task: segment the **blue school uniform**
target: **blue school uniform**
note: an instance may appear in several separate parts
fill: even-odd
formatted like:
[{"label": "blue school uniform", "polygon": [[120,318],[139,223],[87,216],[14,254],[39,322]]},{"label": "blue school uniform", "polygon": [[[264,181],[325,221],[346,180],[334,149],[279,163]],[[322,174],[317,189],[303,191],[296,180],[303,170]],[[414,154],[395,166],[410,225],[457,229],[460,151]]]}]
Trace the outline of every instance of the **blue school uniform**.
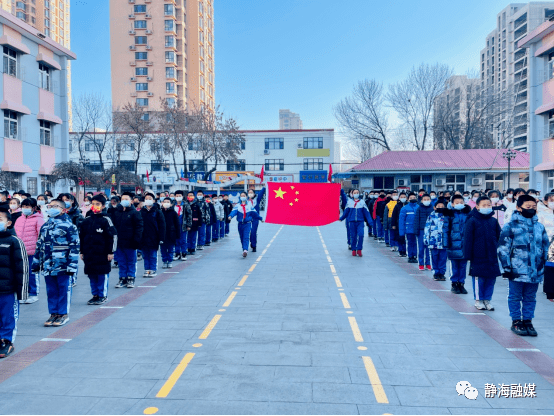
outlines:
[{"label": "blue school uniform", "polygon": [[262,221],[263,219],[256,211],[253,206],[248,201],[236,205],[228,216],[232,218],[236,216],[238,223],[238,230],[243,250],[248,250],[248,246],[250,241],[250,237],[252,226],[253,219],[254,220]]},{"label": "blue school uniform", "polygon": [[367,224],[369,221],[370,215],[364,200],[362,199],[354,200],[356,199],[349,199],[345,209],[340,219],[342,222],[345,218],[350,230],[350,241],[352,250],[362,250],[363,246],[364,230],[364,220]]}]

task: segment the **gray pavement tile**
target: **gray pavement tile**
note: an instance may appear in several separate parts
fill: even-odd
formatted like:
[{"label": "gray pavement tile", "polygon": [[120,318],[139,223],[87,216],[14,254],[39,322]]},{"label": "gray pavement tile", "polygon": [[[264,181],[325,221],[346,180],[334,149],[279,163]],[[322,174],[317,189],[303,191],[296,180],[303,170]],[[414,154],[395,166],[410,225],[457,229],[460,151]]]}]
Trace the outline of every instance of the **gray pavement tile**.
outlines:
[{"label": "gray pavement tile", "polygon": [[311,359],[311,354],[298,352],[299,353],[283,353],[281,352],[269,354],[263,352],[249,351],[245,353],[243,364],[247,365],[262,366],[310,366],[312,362]]},{"label": "gray pavement tile", "polygon": [[[92,415],[123,414],[129,411],[138,401],[138,399],[110,398],[102,398],[100,399],[96,399],[97,401],[94,405],[86,414]],[[81,410],[79,413],[84,414]]]},{"label": "gray pavement tile", "polygon": [[[195,353],[192,364],[197,365],[213,365],[217,364],[228,365],[237,365],[242,363],[246,353],[242,351],[228,351],[226,348],[225,350],[203,351],[199,351]],[[180,354],[175,360],[176,363],[179,363],[183,359],[184,354]]]},{"label": "gray pavement tile", "polygon": [[[134,365],[132,369],[125,375],[124,379],[149,380],[166,380],[173,372],[179,363],[167,364],[157,364],[139,363]],[[185,372],[180,377],[180,379],[194,380],[199,378],[204,368],[204,365],[198,365],[195,363],[188,365]]]},{"label": "gray pavement tile", "polygon": [[[551,390],[544,390],[541,392],[537,392],[537,396],[533,398],[507,398],[503,397],[499,398],[484,398],[492,408],[501,409],[509,408],[514,409],[525,409],[524,412],[529,408],[533,409],[546,410],[554,414],[554,402],[552,392]],[[479,393],[485,395],[484,390],[479,389]]]},{"label": "gray pavement tile", "polygon": [[[236,320],[236,321],[229,322],[226,329],[229,330],[237,330],[241,329],[252,330],[264,330],[275,331],[280,330],[282,326],[282,322],[255,322],[249,321],[245,322]],[[234,315],[227,315],[227,319],[231,318],[234,319]]]},{"label": "gray pavement tile", "polygon": [[269,403],[265,402],[237,401],[216,401],[187,400],[182,401],[183,405],[178,414],[193,415],[243,415],[274,414],[269,407]]},{"label": "gray pavement tile", "polygon": [[411,354],[418,356],[423,356],[434,355],[442,357],[482,357],[474,348],[470,346],[446,345],[423,345],[407,344],[407,348],[408,348]]},{"label": "gray pavement tile", "polygon": [[[441,407],[431,407],[425,406],[419,407],[397,406],[393,406],[385,404],[379,404],[375,405],[357,405],[360,415],[384,414],[417,415],[449,415],[449,409]],[[481,414],[478,412],[468,414]]]},{"label": "gray pavement tile", "polygon": [[535,373],[523,372],[498,372],[476,371],[425,371],[426,376],[434,386],[454,385],[459,381],[464,380],[469,382],[480,390],[484,388],[485,384],[516,384],[535,383],[537,391],[550,390],[554,390],[554,386],[539,375]]},{"label": "gray pavement tile", "polygon": [[[185,400],[171,399],[166,398],[162,399],[155,399],[150,398],[146,399],[135,400],[131,407],[130,407],[124,412],[119,414],[139,415],[143,415],[146,408],[154,407],[159,410],[154,414],[161,415],[176,415],[183,414],[181,410],[186,402]],[[110,414],[109,412],[106,414]]]},{"label": "gray pavement tile", "polygon": [[247,401],[278,402],[295,402],[312,403],[312,383],[274,382],[256,383],[234,383],[225,387],[229,390],[230,397],[239,397]]},{"label": "gray pavement tile", "polygon": [[330,331],[328,332],[338,331],[338,326],[336,323],[332,322],[309,323],[294,321],[292,322],[287,320],[282,323],[282,331],[290,331],[313,332],[319,332]]},{"label": "gray pavement tile", "polygon": [[469,346],[477,345],[481,348],[486,348],[490,346],[494,347],[499,345],[496,341],[489,337],[483,332],[479,330],[479,332],[470,334],[465,332],[465,329],[463,334],[460,330],[458,334],[453,335],[445,334],[432,334],[428,335],[430,341],[429,343],[441,344],[456,345],[471,345]]},{"label": "gray pavement tile", "polygon": [[534,371],[518,359],[514,357],[515,358],[470,358],[460,357],[454,360],[453,360],[457,368],[462,371],[475,371],[498,372],[534,372]]},{"label": "gray pavement tile", "polygon": [[275,381],[290,382],[328,382],[331,380],[336,383],[351,383],[349,372],[347,367],[313,367],[291,366],[281,366],[276,368],[275,373]]},{"label": "gray pavement tile", "polygon": [[207,381],[211,378],[220,379],[224,378],[239,382],[265,382],[270,381],[274,378],[275,370],[275,366],[247,365],[232,365],[229,364],[225,365],[205,365],[200,376],[202,380]]},{"label": "gray pavement tile", "polygon": [[[242,340],[246,341],[252,338],[252,334],[253,330],[249,329],[219,329],[217,325],[211,332],[209,336],[209,340],[221,340],[219,339],[228,340],[234,340],[232,339]],[[202,331],[199,331],[194,335],[199,336]]]},{"label": "gray pavement tile", "polygon": [[[390,369],[379,368],[378,373],[380,380],[382,384],[394,386],[398,385],[407,386],[432,386],[431,382],[427,378],[424,371],[420,370]],[[357,367],[349,367],[350,377],[353,384],[371,384],[368,375],[362,362]]]},{"label": "gray pavement tile", "polygon": [[[363,368],[364,364],[359,350],[350,354],[339,354],[323,353],[323,352],[311,354],[312,360],[312,366],[317,367],[353,367],[360,366]],[[376,366],[382,366],[381,362],[377,358],[374,362]],[[368,351],[364,351],[364,355],[365,353]]]},{"label": "gray pavement tile", "polygon": [[339,342],[346,343],[350,342],[354,343],[355,340],[351,330],[350,332],[344,331],[337,331],[333,332],[309,332],[312,341],[317,342]]},{"label": "gray pavement tile", "polygon": [[279,351],[280,344],[279,341],[270,341],[264,342],[264,340],[225,340],[223,341],[219,341],[216,348],[218,350],[243,351],[254,351],[275,352]]},{"label": "gray pavement tile", "polygon": [[[374,343],[385,343],[416,344],[433,344],[435,343],[431,335],[427,334],[409,334],[387,333],[369,333],[368,341]],[[365,340],[367,333],[362,332]]]},{"label": "gray pavement tile", "polygon": [[344,353],[345,349],[343,343],[331,342],[327,342],[309,341],[311,342],[300,344],[289,342],[282,342],[280,345],[279,352],[284,353],[296,353],[303,352],[312,353],[324,351],[337,354]]},{"label": "gray pavement tile", "polygon": [[[168,399],[196,399],[201,398],[208,401],[215,400],[227,400],[230,396],[233,383],[227,379],[215,379],[213,378],[208,381],[200,379],[201,380],[183,380],[179,379],[172,389],[167,398]],[[145,398],[154,399],[160,388],[164,385],[165,381],[160,379]]]},{"label": "gray pavement tile", "polygon": [[42,394],[30,390],[24,393],[10,393],[9,397],[3,397],[0,407],[0,413],[5,414],[19,414],[24,415],[39,414],[62,415],[85,414],[91,410],[98,401],[98,398],[84,397],[72,397],[53,395],[48,392]]},{"label": "gray pavement tile", "polygon": [[77,378],[81,377],[92,378],[109,378],[113,379],[122,378],[130,371],[134,364],[130,363],[85,363],[81,362],[77,363],[73,362],[61,366],[56,372],[51,374],[55,377],[70,377]]},{"label": "gray pavement tile", "polygon": [[152,389],[156,383],[156,380],[112,379],[84,379],[76,383],[73,383],[74,387],[65,394],[71,396],[95,397],[108,398],[145,398]]},{"label": "gray pavement tile", "polygon": [[451,359],[447,357],[433,356],[435,357],[429,356],[424,357],[422,356],[410,356],[394,354],[379,354],[379,357],[385,368],[429,370],[444,370],[455,371],[458,369]]},{"label": "gray pavement tile", "polygon": [[[325,383],[313,383],[313,401],[317,403],[340,403],[363,404],[377,404],[373,389],[371,385],[359,384],[347,384]],[[385,393],[390,404],[400,404],[397,398],[392,386],[383,386]]]},{"label": "gray pavement tile", "polygon": [[[37,395],[48,394],[59,396],[63,396],[78,383],[81,381],[82,377],[69,378],[48,376],[40,377],[29,376],[29,375],[16,374],[12,377],[0,384],[0,393],[8,394],[17,393],[27,393],[32,392]],[[56,385],[55,389],[51,388]]]},{"label": "gray pavement tile", "polygon": [[519,409],[507,409],[475,408],[448,408],[448,411],[453,415],[522,415],[520,414],[531,415],[550,414],[553,412],[547,413],[543,413],[539,410],[531,409],[527,408],[524,413]]},{"label": "gray pavement tile", "polygon": [[482,395],[479,395],[476,400],[469,400],[463,395],[459,396],[455,389],[455,384],[450,387],[423,387],[401,386],[395,386],[394,389],[402,406],[423,406],[440,407],[479,408],[483,408],[490,407]]},{"label": "gray pavement tile", "polygon": [[275,331],[257,330],[253,330],[252,333],[252,340],[257,341],[288,341],[296,343],[307,343],[310,339],[310,334],[297,331]]},{"label": "gray pavement tile", "polygon": [[333,404],[311,403],[295,403],[273,402],[269,404],[269,409],[272,414],[283,415],[358,415],[358,410],[355,404]]}]

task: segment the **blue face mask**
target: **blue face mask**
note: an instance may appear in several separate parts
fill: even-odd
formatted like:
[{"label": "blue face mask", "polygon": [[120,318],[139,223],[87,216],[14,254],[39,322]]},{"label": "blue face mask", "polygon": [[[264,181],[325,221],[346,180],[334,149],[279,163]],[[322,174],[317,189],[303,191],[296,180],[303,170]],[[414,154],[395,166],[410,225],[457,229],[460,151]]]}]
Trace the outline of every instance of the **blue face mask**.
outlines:
[{"label": "blue face mask", "polygon": [[22,214],[26,216],[28,216],[32,214],[32,209],[30,208],[23,208],[22,210]]},{"label": "blue face mask", "polygon": [[65,204],[66,208],[70,208],[71,206],[71,202],[69,201],[65,201]]},{"label": "blue face mask", "polygon": [[454,204],[454,209],[458,210],[462,210],[465,206],[465,204],[456,204],[455,206]]},{"label": "blue face mask", "polygon": [[0,222],[0,232],[4,232],[6,229],[6,223],[4,222]]},{"label": "blue face mask", "polygon": [[487,215],[493,212],[493,209],[491,208],[480,208],[479,211],[481,214],[486,215]]},{"label": "blue face mask", "polygon": [[247,197],[243,196],[240,197],[240,198],[242,202],[245,202],[247,199]]},{"label": "blue face mask", "polygon": [[122,206],[125,207],[130,207],[131,203],[129,200],[122,200],[121,203]]},{"label": "blue face mask", "polygon": [[55,217],[61,214],[62,210],[59,208],[50,208],[48,211],[49,218],[50,217]]}]

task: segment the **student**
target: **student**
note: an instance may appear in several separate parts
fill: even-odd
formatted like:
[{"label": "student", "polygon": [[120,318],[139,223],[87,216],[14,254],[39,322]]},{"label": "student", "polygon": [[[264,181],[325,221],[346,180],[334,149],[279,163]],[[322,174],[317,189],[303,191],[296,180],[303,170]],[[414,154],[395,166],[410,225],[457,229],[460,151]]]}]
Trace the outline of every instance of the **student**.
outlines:
[{"label": "student", "polygon": [[225,220],[224,229],[224,235],[226,236],[228,235],[230,230],[229,227],[230,221],[228,218],[230,214],[233,209],[233,205],[231,201],[229,201],[229,196],[226,194],[224,194],[222,204],[224,208],[224,216]]},{"label": "student", "polygon": [[547,262],[546,261],[545,268],[544,277],[543,290],[546,295],[546,297],[549,301],[554,302],[554,240],[551,240],[549,247]]},{"label": "student", "polygon": [[[84,218],[73,195],[68,193],[64,193],[59,195],[64,202],[66,209],[66,214],[78,230]],[[78,274],[78,270],[71,276],[72,280],[72,286],[75,287],[76,285]]]},{"label": "student", "polygon": [[517,211],[517,199],[522,195],[526,195],[527,191],[522,188],[516,188],[513,193],[513,200],[511,204],[507,205],[507,210],[505,211],[504,218],[505,224],[509,223],[511,219],[512,214],[516,211]]},{"label": "student", "polygon": [[[248,190],[248,202],[255,210],[259,216],[260,212],[260,206],[266,192],[266,188],[264,186],[257,195],[253,189]],[[253,252],[256,252],[257,242],[257,233],[259,222],[255,217],[252,221],[252,227],[250,237],[250,246]]]},{"label": "student", "polygon": [[386,204],[384,214],[384,225],[383,227],[385,231],[385,242],[387,247],[392,247],[391,251],[397,251],[397,243],[394,237],[394,233],[392,229],[391,220],[392,214],[398,200],[398,193],[395,189],[391,193],[391,200]]},{"label": "student", "polygon": [[116,210],[112,213],[111,218],[117,232],[117,247],[116,254],[118,259],[119,271],[119,281],[114,288],[134,288],[135,284],[137,261],[137,251],[141,246],[143,234],[143,219],[141,213],[130,204],[134,194],[128,192],[124,192],[121,197],[121,203]]},{"label": "student", "polygon": [[9,205],[9,195],[8,191],[4,190],[5,191],[0,191],[0,208],[3,208],[7,210],[10,208]]},{"label": "student", "polygon": [[205,244],[206,246],[210,246],[212,241],[213,241],[212,230],[215,224],[217,224],[217,221],[215,209],[212,199],[209,195],[205,199],[209,211],[210,217],[210,222],[206,224],[206,240]]},{"label": "student", "polygon": [[17,331],[17,324],[19,317],[19,303],[25,303],[28,295],[28,261],[25,246],[22,240],[15,236],[9,229],[12,219],[8,209],[4,207],[0,207],[0,358],[4,358],[10,355],[14,350],[14,344]]},{"label": "student", "polygon": [[512,323],[511,330],[518,335],[538,336],[532,324],[536,303],[536,296],[540,282],[542,282],[549,249],[549,242],[547,233],[544,227],[538,220],[536,213],[537,202],[535,198],[529,195],[521,195],[517,201],[517,211],[512,215],[511,220],[502,230],[498,248],[498,257],[504,270],[503,276],[509,279],[508,294],[508,304]]},{"label": "student", "polygon": [[[348,197],[346,193],[342,188],[341,190],[341,209],[344,213],[348,204],[349,200],[351,200],[351,189],[349,192]],[[352,241],[350,229],[348,222],[348,217],[345,222],[347,241],[348,251],[352,250]]]},{"label": "student", "polygon": [[493,216],[492,205],[490,199],[486,196],[480,196],[476,202],[476,209],[472,210],[466,222],[464,231],[463,244],[464,258],[470,261],[470,275],[472,276],[475,305],[476,309],[493,311],[495,309],[490,302],[493,294],[496,278],[501,274],[496,255],[500,233],[500,228],[498,222]]},{"label": "student", "polygon": [[92,202],[92,197],[87,195],[86,197],[85,195],[84,201],[80,208],[83,216],[84,215],[86,218],[88,211],[89,213],[90,209]]},{"label": "student", "polygon": [[431,200],[431,205],[434,207],[438,200],[437,195],[435,191],[430,191],[429,193]]},{"label": "student", "polygon": [[371,215],[372,209],[373,197],[374,193],[375,192],[371,191],[367,193],[365,200],[366,205],[370,214],[370,220],[368,224],[368,237],[373,237],[374,233],[374,221]]},{"label": "student", "polygon": [[476,202],[480,195],[479,191],[472,191],[471,194],[471,198],[465,203],[473,209],[476,208]]},{"label": "student", "polygon": [[418,252],[419,270],[424,271],[426,269],[431,271],[431,262],[429,249],[425,245],[423,241],[424,229],[428,216],[433,212],[433,208],[431,205],[431,197],[426,193],[420,196],[422,197],[415,213],[414,222],[414,233],[418,239]]},{"label": "student", "polygon": [[491,200],[494,216],[498,221],[501,228],[504,226],[504,214],[507,209],[501,200],[501,196],[499,191],[493,190],[487,193],[488,196]]},{"label": "student", "polygon": [[414,192],[410,192],[408,196],[408,202],[401,210],[399,216],[399,235],[405,238],[407,246],[408,263],[417,263],[417,238],[414,232],[414,227],[415,213],[417,209],[417,197]]},{"label": "student", "polygon": [[376,230],[377,236],[376,238],[380,243],[384,242],[384,233],[382,221],[382,217],[384,212],[384,208],[386,204],[386,195],[384,190],[380,190],[378,198],[375,201],[373,206],[372,217],[374,220],[376,226]]},{"label": "student", "polygon": [[101,195],[97,195],[92,198],[91,213],[81,224],[79,231],[79,236],[81,243],[80,248],[81,258],[84,262],[84,273],[89,277],[91,289],[92,297],[87,303],[89,305],[100,305],[106,303],[108,296],[108,291],[109,275],[111,271],[111,265],[117,246],[117,231],[110,217],[105,211],[106,199]]},{"label": "student", "polygon": [[192,212],[189,203],[184,200],[184,193],[181,189],[175,192],[175,200],[174,209],[178,216],[181,231],[180,236],[177,240],[175,246],[175,253],[174,260],[187,261],[187,235],[192,222]]},{"label": "student", "polygon": [[262,222],[264,222],[263,218],[257,213],[252,204],[249,204],[247,200],[248,198],[246,192],[241,192],[240,197],[241,202],[234,207],[228,218],[231,219],[236,216],[238,224],[238,230],[243,251],[242,257],[246,259],[248,252],[248,248],[250,237],[252,220],[257,219]]},{"label": "student", "polygon": [[201,225],[206,223],[210,220],[208,211],[204,208],[205,202],[203,201],[196,200],[193,192],[188,192],[187,199],[190,205],[191,211],[191,226],[188,232],[187,238],[188,250],[189,254],[194,254],[196,250],[197,239],[200,228],[201,230]]},{"label": "student", "polygon": [[20,202],[19,198],[15,198],[10,199],[9,204],[9,211],[11,215],[12,222],[11,223],[10,229],[13,229],[16,221],[22,215],[20,206]]},{"label": "student", "polygon": [[357,256],[362,257],[363,242],[364,234],[364,222],[369,222],[369,211],[368,211],[364,201],[361,197],[359,190],[355,189],[352,194],[354,199],[348,201],[346,208],[339,220],[342,221],[346,218],[348,218],[348,222],[350,229],[350,233],[352,248],[352,256]]},{"label": "student", "polygon": [[41,270],[45,279],[49,313],[51,314],[44,326],[53,326],[57,327],[65,325],[69,320],[72,289],[72,277],[78,270],[80,242],[77,228],[66,213],[67,209],[64,200],[57,198],[49,202],[48,207],[49,219],[41,228],[32,265],[32,272],[37,273]]},{"label": "student", "polygon": [[554,193],[546,193],[543,201],[538,200],[537,205],[537,214],[539,222],[545,227],[548,236],[550,241],[554,236]]},{"label": "student", "polygon": [[[224,210],[219,198],[217,195],[213,195],[212,202],[214,206],[215,214],[216,221],[212,228],[212,241],[218,241],[224,237],[225,234],[221,235],[221,226],[223,222],[224,218]],[[222,197],[221,200],[222,202]]]},{"label": "student", "polygon": [[[17,220],[14,227],[17,237],[23,241],[27,253],[28,263],[27,267],[30,270],[32,264],[41,227],[44,223],[44,219],[42,213],[37,210],[37,204],[35,199],[23,199],[21,212],[22,214]],[[28,299],[19,303],[31,304],[38,301],[38,295],[40,291],[40,275],[30,272],[29,277],[29,282]]]},{"label": "student", "polygon": [[202,213],[203,220],[198,229],[198,243],[197,250],[203,250],[206,242],[206,227],[211,223],[210,212],[209,207],[204,198],[204,194],[202,190],[198,190],[196,194],[196,203],[199,207]]},{"label": "student", "polygon": [[143,221],[143,227],[142,240],[140,246],[143,254],[144,262],[144,272],[143,277],[149,278],[157,276],[157,271],[158,251],[160,244],[163,244],[163,240],[165,236],[165,222],[164,217],[155,201],[155,196],[151,193],[146,193],[143,207],[140,213]]},{"label": "student", "polygon": [[438,281],[445,281],[446,266],[447,258],[447,252],[446,248],[449,244],[448,227],[447,211],[444,200],[438,200],[434,207],[434,211],[428,216],[424,229],[423,244],[428,247],[431,251],[434,279]]},{"label": "student", "polygon": [[407,196],[405,192],[401,192],[399,196],[399,201],[395,206],[391,218],[391,228],[394,235],[394,239],[397,243],[397,248],[400,257],[406,257],[406,240],[404,236],[400,238],[399,231],[399,218],[401,210],[407,203]]},{"label": "student", "polygon": [[180,238],[182,225],[179,222],[179,216],[175,211],[170,198],[166,197],[162,203],[162,209],[161,211],[163,215],[165,223],[165,236],[162,237],[163,243],[161,246],[161,253],[163,265],[162,268],[172,268],[173,257],[176,243]]},{"label": "student", "polygon": [[114,195],[111,198],[109,207],[105,207],[107,208],[107,213],[108,215],[112,215],[117,209],[121,201],[119,196]]},{"label": "student", "polygon": [[464,257],[463,246],[465,225],[472,208],[465,204],[464,199],[461,195],[455,195],[452,199],[452,210],[448,219],[448,248],[447,252],[452,268],[451,285],[452,283],[451,291],[456,294],[467,294],[465,287],[465,283],[467,268],[467,261]]},{"label": "student", "polygon": [[506,190],[504,198],[502,201],[504,205],[505,205],[507,209],[511,207],[511,204],[515,203],[514,194],[514,189],[510,188]]}]

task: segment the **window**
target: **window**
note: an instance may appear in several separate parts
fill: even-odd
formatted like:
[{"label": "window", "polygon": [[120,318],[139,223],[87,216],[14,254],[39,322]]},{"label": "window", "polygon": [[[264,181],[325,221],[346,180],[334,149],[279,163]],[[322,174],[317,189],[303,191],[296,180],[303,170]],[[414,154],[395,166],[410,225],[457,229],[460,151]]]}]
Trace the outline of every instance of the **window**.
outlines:
[{"label": "window", "polygon": [[165,20],[164,25],[165,23],[165,31],[174,31],[175,25],[175,24],[174,20]]},{"label": "window", "polygon": [[446,186],[447,190],[464,192],[465,191],[466,181],[465,175],[459,175],[449,174],[447,175],[446,176]]},{"label": "window", "polygon": [[147,44],[147,36],[136,36],[135,39],[135,44],[138,45],[142,45]]},{"label": "window", "polygon": [[169,36],[165,36],[165,47],[174,47],[175,45],[175,37],[172,35],[167,35]]},{"label": "window", "polygon": [[552,79],[554,76],[554,52],[551,52],[548,56],[548,79]]},{"label": "window", "polygon": [[245,171],[246,167],[245,160],[241,159],[240,159],[236,161],[228,160],[227,163],[227,171]]},{"label": "window", "polygon": [[431,191],[433,187],[432,180],[432,175],[411,175],[410,181],[410,185],[411,191],[416,192],[420,189],[424,189],[427,193]]},{"label": "window", "polygon": [[168,63],[175,63],[175,53],[172,51],[166,51],[165,54],[165,62]]},{"label": "window", "polygon": [[501,190],[503,189],[504,175],[505,174],[486,174],[485,177],[485,189]]},{"label": "window", "polygon": [[148,54],[147,52],[135,52],[135,59],[138,60],[147,60]]},{"label": "window", "polygon": [[146,5],[134,5],[134,13],[146,13]]},{"label": "window", "polygon": [[3,72],[15,77],[17,76],[17,55],[16,51],[4,45],[3,50]]},{"label": "window", "polygon": [[196,160],[192,159],[194,160],[189,160],[189,171],[194,172],[205,171],[205,164],[203,160]]},{"label": "window", "polygon": [[40,144],[43,145],[48,146],[52,146],[51,135],[51,123],[47,121],[41,120],[40,121]]},{"label": "window", "polygon": [[304,138],[303,148],[306,149],[322,149],[323,147],[323,138],[314,137],[310,137],[308,138]]},{"label": "window", "polygon": [[[147,112],[145,113],[139,118],[142,118],[140,119],[144,121],[148,121],[150,120],[149,115],[149,113]],[[148,105],[148,99],[146,99],[146,105]]]},{"label": "window", "polygon": [[[50,20],[46,19],[44,19],[44,23],[45,27],[49,28],[50,26]],[[47,12],[48,11],[45,11],[45,16]]]},{"label": "window", "polygon": [[265,138],[265,149],[269,150],[274,149],[284,149],[284,139],[282,138]]},{"label": "window", "polygon": [[137,29],[145,29],[147,28],[147,24],[146,20],[135,20],[134,23],[134,28]]},{"label": "window", "polygon": [[394,176],[375,176],[374,179],[374,184],[373,188],[376,189],[393,189],[394,187]]},{"label": "window", "polygon": [[303,161],[304,166],[304,170],[323,170],[323,158],[305,158]]},{"label": "window", "polygon": [[136,101],[137,105],[143,107],[147,107],[149,105],[148,102],[148,98],[137,98]]},{"label": "window", "polygon": [[241,150],[245,150],[245,145],[246,141],[244,139],[242,142],[241,140],[240,148],[241,146]]},{"label": "window", "polygon": [[28,177],[27,180],[27,193],[28,193],[32,195],[36,195],[38,194],[37,185],[37,178],[35,177]]},{"label": "window", "polygon": [[88,163],[87,162],[86,166],[90,171],[95,172],[102,172],[102,163],[101,165],[100,161],[92,161]]},{"label": "window", "polygon": [[165,68],[166,78],[173,79],[175,78],[175,68],[173,67],[167,67]]},{"label": "window", "polygon": [[148,89],[148,83],[137,83],[136,86],[136,91],[147,91]]},{"label": "window", "polygon": [[156,160],[152,160],[151,163],[151,171],[160,171],[169,172],[169,165],[167,162],[163,161]]},{"label": "window", "polygon": [[283,171],[284,169],[284,160],[282,159],[266,159],[265,162],[265,170],[268,171]]},{"label": "window", "polygon": [[132,141],[121,141],[116,144],[116,150],[119,151],[134,151],[134,142]]},{"label": "window", "polygon": [[135,75],[138,76],[147,76],[148,74],[148,68],[146,67],[137,67],[139,68],[135,68]]},{"label": "window", "polygon": [[18,116],[16,112],[9,110],[4,110],[4,137],[7,138],[14,139],[14,140],[18,139]]},{"label": "window", "polygon": [[46,66],[41,63],[39,63],[39,88],[45,89],[46,90],[50,90],[50,68]]},{"label": "window", "polygon": [[173,16],[175,15],[174,6],[171,4],[164,4],[164,15],[169,16]]},{"label": "window", "polygon": [[135,169],[135,162],[132,160],[123,160],[119,162],[119,166],[124,169],[128,171],[133,172]]},{"label": "window", "polygon": [[[169,98],[166,98],[166,102],[168,106],[168,107],[172,108],[175,107],[176,103],[176,102],[175,98],[171,97],[167,97]],[[169,116],[170,116],[170,114],[166,114]]]},{"label": "window", "polygon": [[171,94],[175,93],[175,83],[173,82],[166,82],[166,94]]}]

